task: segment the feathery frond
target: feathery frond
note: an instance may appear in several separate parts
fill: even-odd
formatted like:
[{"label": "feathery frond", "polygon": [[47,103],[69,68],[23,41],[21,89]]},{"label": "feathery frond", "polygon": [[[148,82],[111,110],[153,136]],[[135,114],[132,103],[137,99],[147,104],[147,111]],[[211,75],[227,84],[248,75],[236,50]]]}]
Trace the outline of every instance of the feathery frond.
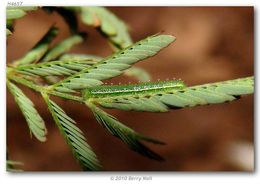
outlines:
[{"label": "feathery frond", "polygon": [[164,160],[163,159],[163,158],[151,150],[140,142],[140,140],[142,140],[156,144],[164,144],[164,143],[146,136],[137,133],[133,130],[126,126],[120,122],[114,117],[108,114],[94,105],[90,103],[86,102],[86,104],[92,111],[98,122],[104,127],[113,135],[117,137],[123,141],[125,143],[133,150],[146,157],[160,161]]},{"label": "feathery frond", "polygon": [[98,62],[95,61],[86,59],[83,60],[77,60],[69,61],[71,60],[57,61],[52,61],[43,63],[26,65],[20,66],[14,69],[17,72],[26,74],[31,75],[43,76],[42,77],[53,75],[58,76],[69,76],[81,71],[83,69],[90,67]]},{"label": "feathery frond", "polygon": [[24,65],[37,62],[40,60],[47,51],[51,42],[57,34],[58,32],[57,28],[53,27],[52,26],[49,30],[39,42],[27,53],[21,58],[13,62],[15,66]]},{"label": "feathery frond", "polygon": [[[141,82],[146,82],[152,79],[149,73],[145,70],[139,67],[133,67],[132,65],[132,67],[124,71],[124,75],[135,78]],[[71,61],[85,59],[90,59],[98,61],[101,61],[103,58],[99,56],[95,55],[85,54],[64,54],[58,59],[63,60],[69,60]]]},{"label": "feathery frond", "polygon": [[98,170],[102,167],[101,166],[95,154],[87,143],[82,131],[75,125],[76,123],[73,119],[68,116],[56,103],[49,99],[49,97],[45,94],[43,94],[44,99],[48,106],[49,111],[50,111],[55,122],[66,141],[69,146],[70,146],[73,153],[75,157],[78,161],[84,170]]},{"label": "feathery frond", "polygon": [[7,82],[7,86],[12,95],[14,96],[15,100],[19,107],[26,120],[31,133],[40,141],[42,142],[46,141],[47,128],[46,130],[46,128],[43,120],[37,111],[34,107],[34,105],[29,98],[27,98],[24,94],[21,89],[20,89],[14,84],[8,81]]},{"label": "feathery frond", "polygon": [[103,7],[98,7],[90,6],[88,7],[81,7],[80,16],[82,20],[82,22],[88,25],[93,26],[99,29],[99,31],[107,37],[113,45],[120,49],[127,47],[132,44],[132,42],[128,32],[128,29],[125,23],[117,17],[111,12],[107,9]]},{"label": "feathery frond", "polygon": [[81,34],[75,34],[65,39],[59,43],[54,46],[54,47],[49,50],[43,58],[42,61],[46,62],[47,61],[55,60],[56,59],[64,53],[70,50],[73,46],[82,42],[83,42],[83,35]]},{"label": "feathery frond", "polygon": [[129,85],[121,86],[117,85],[113,86],[101,86],[87,89],[85,92],[85,99],[89,101],[107,108],[114,108],[124,110],[146,111],[151,112],[165,112],[172,108],[191,107],[201,105],[213,104],[222,103],[235,100],[240,96],[245,94],[249,94],[253,93],[254,89],[254,81],[253,77],[246,77],[248,78],[243,78],[214,83],[207,84],[189,87],[184,86],[174,87],[169,88],[166,86],[169,81],[161,82],[157,82],[161,88],[157,86],[150,86],[152,85],[156,85],[156,83],[146,83],[134,85]]},{"label": "feathery frond", "polygon": [[65,87],[71,89],[86,89],[84,88],[100,85],[102,84],[101,80],[108,79],[119,75],[123,73],[123,70],[130,68],[132,64],[152,56],[159,52],[163,48],[167,46],[176,39],[172,36],[168,35],[155,35],[149,37],[134,44],[100,61],[94,65],[81,71],[81,72],[75,74],[53,85],[51,89],[56,89],[60,87]]}]

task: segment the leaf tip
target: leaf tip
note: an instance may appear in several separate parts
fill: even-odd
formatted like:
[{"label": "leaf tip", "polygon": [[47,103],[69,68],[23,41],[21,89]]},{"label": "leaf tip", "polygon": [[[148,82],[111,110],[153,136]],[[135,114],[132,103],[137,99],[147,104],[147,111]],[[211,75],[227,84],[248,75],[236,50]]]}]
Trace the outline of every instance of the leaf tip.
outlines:
[{"label": "leaf tip", "polygon": [[162,34],[164,35],[158,35],[158,37],[159,37],[161,42],[166,44],[167,45],[168,45],[176,40],[176,37],[172,35],[166,34]]},{"label": "leaf tip", "polygon": [[174,42],[176,39],[177,38],[173,35],[167,35],[169,39],[170,40],[172,41],[170,42]]}]

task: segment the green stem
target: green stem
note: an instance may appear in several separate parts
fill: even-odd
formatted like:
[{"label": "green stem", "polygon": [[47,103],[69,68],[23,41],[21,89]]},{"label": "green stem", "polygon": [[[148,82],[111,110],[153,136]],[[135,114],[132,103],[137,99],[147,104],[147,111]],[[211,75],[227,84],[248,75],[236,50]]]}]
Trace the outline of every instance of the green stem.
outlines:
[{"label": "green stem", "polygon": [[23,85],[34,90],[35,91],[42,93],[44,93],[59,97],[66,99],[72,100],[75,101],[82,103],[84,103],[83,98],[78,96],[71,95],[64,93],[59,92],[52,90],[47,89],[47,87],[37,85],[32,82],[22,78],[18,77],[14,75],[7,74],[7,78],[15,82]]}]

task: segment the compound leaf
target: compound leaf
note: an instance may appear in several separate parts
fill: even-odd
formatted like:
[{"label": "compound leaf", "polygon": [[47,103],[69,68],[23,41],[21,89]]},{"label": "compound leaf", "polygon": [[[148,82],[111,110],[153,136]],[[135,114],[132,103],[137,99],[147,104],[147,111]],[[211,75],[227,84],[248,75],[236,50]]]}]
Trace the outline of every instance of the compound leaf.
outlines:
[{"label": "compound leaf", "polygon": [[[172,108],[192,107],[194,106],[212,104],[222,103],[235,100],[242,95],[254,93],[254,77],[246,77],[248,78],[243,78],[214,83],[201,85],[190,87],[186,87],[185,85],[176,87],[173,86],[170,88],[166,86],[170,81],[152,83],[148,83],[133,85],[127,85],[123,86],[118,85],[112,86],[100,86],[87,89],[84,93],[85,99],[89,101],[107,108],[114,108],[124,110],[146,111],[151,112],[165,112]],[[146,87],[146,91],[143,87]]]},{"label": "compound leaf", "polygon": [[103,7],[81,7],[80,15],[82,22],[88,25],[98,28],[101,33],[106,36],[113,45],[120,49],[127,47],[132,44],[132,42],[128,32],[128,29],[125,23],[117,17],[111,12],[107,9]]},{"label": "compound leaf", "polygon": [[154,139],[148,137],[137,133],[133,130],[126,126],[120,122],[114,117],[108,114],[94,105],[90,104],[86,102],[86,105],[90,107],[94,115],[99,123],[108,130],[111,134],[120,139],[125,143],[133,150],[146,157],[160,161],[164,160],[163,158],[151,150],[140,142],[140,140],[142,140],[153,143],[158,144],[164,144],[164,143]]},{"label": "compound leaf", "polygon": [[[139,67],[131,67],[131,68],[124,71],[124,75],[135,78],[141,82],[147,82],[151,80],[151,77],[149,73],[145,70]],[[72,60],[87,59],[92,59],[98,61],[102,60],[103,58],[99,56],[87,54],[65,54],[60,57],[60,60],[69,60],[74,61]]]},{"label": "compound leaf", "polygon": [[137,62],[152,56],[159,52],[163,48],[167,46],[176,39],[172,36],[168,35],[155,35],[149,37],[134,44],[108,57],[101,60],[94,65],[81,71],[81,72],[75,74],[53,85],[52,88],[57,90],[58,87],[65,87],[71,89],[84,89],[90,87],[96,86],[102,84],[102,80],[108,79],[119,75],[123,73],[123,71],[131,67],[131,65]]},{"label": "compound leaf", "polygon": [[49,61],[57,59],[60,56],[64,53],[70,50],[73,46],[82,42],[83,42],[83,35],[81,34],[75,34],[65,39],[59,43],[57,44],[52,48],[48,51],[42,60],[43,61]]},{"label": "compound leaf", "polygon": [[47,141],[46,140],[47,129],[46,128],[43,120],[37,111],[34,107],[34,105],[29,98],[25,96],[21,89],[20,89],[14,84],[8,81],[7,84],[9,90],[14,97],[16,102],[18,105],[27,122],[29,128],[31,133],[40,141],[43,142]]},{"label": "compound leaf", "polygon": [[49,111],[50,111],[55,122],[66,141],[69,146],[70,146],[73,153],[73,154],[80,164],[84,170],[98,170],[102,167],[101,166],[95,154],[92,150],[92,149],[87,143],[82,131],[76,126],[76,122],[65,113],[56,103],[49,99],[49,98],[46,94],[42,94],[48,106]]},{"label": "compound leaf", "polygon": [[[46,81],[51,84],[55,83],[59,81],[63,78],[74,74],[81,71],[81,70],[89,67],[95,64],[97,62],[90,59],[81,59],[83,60],[78,59],[80,60],[76,60],[70,61],[71,60],[58,61],[54,61],[35,64],[25,65],[14,68],[15,71],[22,74],[33,76],[39,76],[45,78]],[[76,92],[71,89],[69,89],[65,87],[59,87],[55,90],[57,90],[61,92],[66,92],[70,93],[71,92]]]}]

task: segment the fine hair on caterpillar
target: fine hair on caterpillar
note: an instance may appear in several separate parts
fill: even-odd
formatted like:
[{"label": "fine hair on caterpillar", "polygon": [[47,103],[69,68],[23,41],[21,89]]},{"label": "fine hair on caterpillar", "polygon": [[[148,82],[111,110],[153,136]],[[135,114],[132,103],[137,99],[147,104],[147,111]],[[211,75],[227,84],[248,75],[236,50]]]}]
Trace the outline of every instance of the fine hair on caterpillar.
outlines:
[{"label": "fine hair on caterpillar", "polygon": [[182,80],[171,80],[169,81],[148,82],[136,84],[120,85],[104,85],[86,89],[83,91],[84,97],[89,98],[98,97],[111,96],[115,96],[137,94],[148,93],[157,92],[161,90],[163,91],[178,90],[182,89],[186,87]]}]

